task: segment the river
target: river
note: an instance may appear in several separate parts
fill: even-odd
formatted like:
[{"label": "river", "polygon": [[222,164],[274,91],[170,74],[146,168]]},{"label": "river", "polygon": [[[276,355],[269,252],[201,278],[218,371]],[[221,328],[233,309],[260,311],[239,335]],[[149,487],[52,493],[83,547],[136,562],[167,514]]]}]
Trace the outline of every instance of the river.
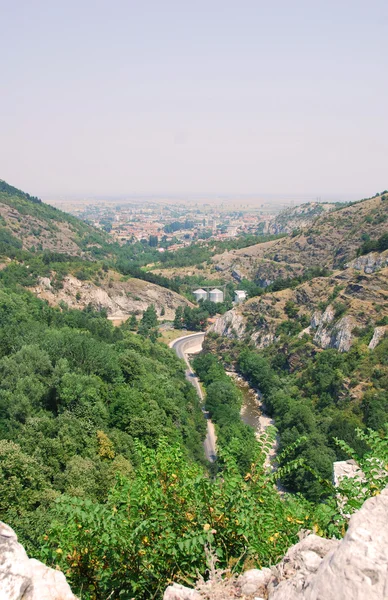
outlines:
[{"label": "river", "polygon": [[[243,402],[240,413],[242,421],[246,424],[252,427],[255,431],[257,439],[264,434],[267,427],[275,425],[274,420],[266,414],[261,393],[257,390],[251,388],[248,382],[240,375],[233,371],[226,371],[226,374],[232,378],[242,394],[243,398]],[[272,448],[269,453],[265,465],[274,468],[273,460],[276,455],[278,440],[276,437]]]}]

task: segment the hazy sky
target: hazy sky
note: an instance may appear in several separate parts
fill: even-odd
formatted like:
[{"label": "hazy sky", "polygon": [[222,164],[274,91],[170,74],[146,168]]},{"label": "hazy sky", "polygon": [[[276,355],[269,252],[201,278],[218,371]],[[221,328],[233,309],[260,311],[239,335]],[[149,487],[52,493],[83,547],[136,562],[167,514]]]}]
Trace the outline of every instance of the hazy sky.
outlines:
[{"label": "hazy sky", "polygon": [[369,195],[388,187],[388,0],[105,0],[0,0],[0,178],[37,195],[59,194],[194,193],[292,193]]}]

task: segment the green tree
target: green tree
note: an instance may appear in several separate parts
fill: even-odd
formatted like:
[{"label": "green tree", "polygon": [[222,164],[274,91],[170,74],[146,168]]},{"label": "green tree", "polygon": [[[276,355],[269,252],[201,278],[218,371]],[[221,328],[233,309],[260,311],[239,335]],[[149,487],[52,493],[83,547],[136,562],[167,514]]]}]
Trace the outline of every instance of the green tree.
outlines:
[{"label": "green tree", "polygon": [[174,328],[177,329],[181,329],[183,325],[183,310],[182,306],[178,306],[176,309],[175,313],[174,324]]}]

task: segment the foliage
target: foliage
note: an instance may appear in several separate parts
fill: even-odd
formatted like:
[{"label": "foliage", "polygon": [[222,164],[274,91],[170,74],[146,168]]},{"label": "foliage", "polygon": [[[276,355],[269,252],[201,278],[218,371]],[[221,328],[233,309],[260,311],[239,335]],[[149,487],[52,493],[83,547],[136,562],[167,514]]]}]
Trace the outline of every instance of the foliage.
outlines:
[{"label": "foliage", "polygon": [[[300,436],[304,436],[306,440],[290,453],[289,458],[302,458],[304,466],[287,476],[283,482],[289,490],[302,493],[311,500],[318,501],[329,496],[333,461],[347,458],[344,452],[335,442],[335,438],[343,439],[347,443],[353,445],[358,454],[363,455],[367,449],[365,443],[354,435],[357,428],[372,427],[381,434],[388,408],[388,362],[386,358],[388,349],[388,339],[384,338],[373,351],[368,349],[362,336],[347,353],[341,353],[334,349],[317,350],[307,336],[299,338],[290,330],[288,336],[280,335],[277,341],[267,348],[259,350],[249,346],[246,340],[228,340],[220,337],[208,338],[207,347],[211,348],[220,370],[223,361],[229,365],[233,363],[251,385],[262,392],[267,413],[274,417],[279,433],[281,451],[289,449]],[[362,381],[365,391],[354,398],[353,389]],[[292,325],[299,322],[297,318],[288,322]]]},{"label": "foliage", "polygon": [[155,450],[138,447],[143,460],[130,479],[120,477],[105,502],[93,503],[88,500],[60,497],[56,503],[49,533],[40,555],[43,560],[64,570],[76,593],[82,591],[82,597],[93,599],[129,597],[144,598],[161,597],[166,584],[172,580],[193,584],[198,574],[206,571],[206,546],[218,557],[221,568],[235,561],[240,571],[246,561],[263,566],[276,562],[291,544],[297,541],[297,532],[301,526],[316,527],[316,515],[313,507],[303,500],[279,496],[263,468],[264,452],[260,446],[248,473],[242,476],[229,453],[223,453],[224,471],[211,481],[196,464],[188,464],[179,448],[161,440]]},{"label": "foliage", "polygon": [[388,233],[385,233],[377,239],[373,240],[366,240],[358,250],[358,255],[363,255],[373,251],[382,252],[388,249]]},{"label": "foliage", "polygon": [[[201,463],[205,460],[202,446],[205,424],[195,391],[185,379],[183,366],[170,349],[129,332],[124,327],[116,330],[104,316],[90,307],[83,311],[53,309],[26,291],[1,288],[0,293],[0,449],[0,494],[3,499],[2,517],[18,530],[19,537],[30,547],[30,532],[39,527],[40,520],[57,494],[63,492],[79,498],[104,499],[118,472],[126,473],[140,460],[134,444],[140,439],[145,446],[154,447],[163,435],[173,444],[181,445],[185,455]],[[153,325],[155,315],[150,308],[146,316],[147,327]]]},{"label": "foliage", "polygon": [[[206,408],[216,426],[217,436],[217,447],[226,449],[234,458],[241,472],[246,472],[249,468],[256,450],[255,432],[251,427],[243,423],[240,417],[240,411],[242,404],[242,398],[241,393],[231,378],[227,376],[222,366],[213,354],[201,354],[194,361],[194,368],[206,387]],[[218,461],[218,465],[222,467],[222,457]]]}]

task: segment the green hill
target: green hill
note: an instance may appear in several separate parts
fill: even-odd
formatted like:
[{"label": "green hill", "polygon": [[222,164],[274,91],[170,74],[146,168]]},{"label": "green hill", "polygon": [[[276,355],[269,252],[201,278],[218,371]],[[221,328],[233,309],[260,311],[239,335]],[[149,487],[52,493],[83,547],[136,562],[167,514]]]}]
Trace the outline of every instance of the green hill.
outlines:
[{"label": "green hill", "polygon": [[110,242],[109,237],[104,233],[72,216],[49,205],[44,203],[38,198],[22,191],[0,179],[0,252],[7,255],[7,247],[20,248],[24,250],[58,252],[81,256],[92,256],[95,252],[95,248],[105,248]]}]

